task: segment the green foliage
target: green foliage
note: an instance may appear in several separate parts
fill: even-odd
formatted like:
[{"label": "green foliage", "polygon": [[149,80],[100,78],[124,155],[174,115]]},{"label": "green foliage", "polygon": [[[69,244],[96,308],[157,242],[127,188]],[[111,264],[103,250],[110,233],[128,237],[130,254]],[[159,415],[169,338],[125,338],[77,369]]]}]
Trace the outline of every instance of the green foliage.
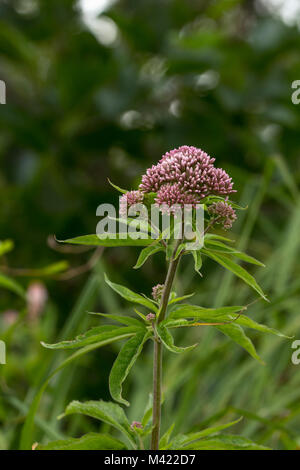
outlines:
[{"label": "green foliage", "polygon": [[129,406],[129,402],[122,398],[122,385],[134,364],[139,355],[141,354],[144,344],[150,336],[149,331],[144,328],[137,332],[134,337],[127,341],[120,351],[112,367],[110,374],[109,381],[109,385],[110,391],[112,398],[120,403],[124,404]]},{"label": "green foliage", "polygon": [[141,239],[143,238],[135,239],[131,238],[128,233],[123,234],[114,234],[92,235],[87,235],[61,241],[61,243],[68,243],[77,245],[90,246],[118,247],[133,246],[141,247],[142,246],[150,246],[153,242],[152,238]]},{"label": "green foliage", "polygon": [[134,448],[136,447],[136,437],[134,432],[131,428],[128,421],[126,416],[122,408],[118,405],[110,402],[98,401],[90,401],[82,403],[83,402],[73,401],[67,407],[63,416],[68,416],[75,413],[80,414],[91,417],[104,422],[110,425],[120,431],[124,435]]},{"label": "green foliage", "polygon": [[146,298],[139,294],[137,294],[132,291],[126,287],[117,284],[112,282],[108,279],[106,275],[105,276],[105,280],[108,285],[123,298],[130,302],[139,304],[151,310],[157,311],[158,310],[156,304],[152,301]]},{"label": "green foliage", "polygon": [[[226,248],[208,244],[209,240],[232,243],[234,252],[245,252],[263,261],[265,270],[250,264],[249,272],[265,290],[272,304],[258,302],[232,323],[244,328],[250,320],[285,334],[297,338],[299,327],[299,156],[299,109],[291,101],[291,82],[299,77],[299,32],[296,26],[283,22],[279,15],[257,7],[256,2],[159,2],[159,16],[152,21],[158,2],[113,2],[103,14],[117,30],[117,41],[109,45],[101,42],[83,23],[76,0],[37,1],[24,7],[23,2],[2,2],[0,9],[0,78],[7,84],[7,106],[0,105],[0,182],[3,202],[0,209],[0,233],[15,244],[1,242],[0,338],[6,341],[9,360],[1,370],[0,449],[18,448],[21,428],[27,414],[22,441],[29,449],[33,443],[83,435],[94,428],[81,416],[57,423],[56,417],[71,399],[79,396],[108,398],[107,382],[110,366],[120,347],[115,341],[99,344],[105,347],[101,356],[85,354],[97,349],[98,343],[88,345],[66,358],[67,350],[47,351],[40,347],[41,338],[50,343],[61,342],[95,326],[96,318],[85,313],[89,310],[127,315],[133,313],[104,282],[102,268],[121,283],[134,287],[137,292],[150,292],[154,282],[163,282],[164,265],[161,256],[149,257],[139,272],[127,271],[137,258],[138,243],[126,240],[120,249],[105,250],[102,259],[90,255],[94,246],[105,246],[93,236],[88,245],[62,244],[54,249],[46,243],[49,234],[57,233],[59,239],[92,232],[96,224],[95,209],[99,203],[118,199],[107,182],[107,175],[124,187],[137,188],[141,170],[151,166],[167,149],[186,143],[199,146],[216,158],[218,165],[230,171],[238,190],[232,207],[250,207],[241,212],[232,233],[225,236],[221,232],[206,234],[206,246],[215,255],[226,254],[244,268],[244,261]],[[261,335],[256,327],[251,333],[257,350],[266,363],[266,367],[257,367],[254,361],[222,336],[215,327],[183,327],[195,317],[187,317],[182,328],[175,330],[179,344],[201,343],[201,348],[183,355],[165,354],[164,390],[168,398],[163,405],[164,432],[174,424],[173,433],[192,431],[200,424],[202,428],[234,413],[245,417],[238,429],[239,433],[262,445],[282,449],[299,448],[300,391],[298,374],[291,360],[290,343],[271,334]],[[246,305],[252,301],[250,289],[229,269],[221,269],[216,261],[202,254],[201,280],[193,271],[191,256],[184,256],[175,289],[180,299],[186,291],[196,293],[192,303],[215,308],[233,304]],[[143,365],[136,364],[129,378],[130,418],[143,417],[144,401],[151,385],[151,347],[143,350]],[[42,281],[48,291],[48,303],[36,320],[29,319],[25,294],[30,282],[29,278]],[[58,365],[63,365],[59,375],[45,391],[39,410],[32,398]],[[67,258],[64,269],[44,274],[43,266],[54,266]],[[16,323],[7,321],[11,312],[18,315]],[[31,275],[25,274],[24,267],[30,267]]]},{"label": "green foliage", "polygon": [[125,450],[126,448],[125,444],[118,440],[108,435],[97,433],[89,433],[79,438],[73,438],[62,440],[54,441],[46,445],[39,445],[36,450]]}]

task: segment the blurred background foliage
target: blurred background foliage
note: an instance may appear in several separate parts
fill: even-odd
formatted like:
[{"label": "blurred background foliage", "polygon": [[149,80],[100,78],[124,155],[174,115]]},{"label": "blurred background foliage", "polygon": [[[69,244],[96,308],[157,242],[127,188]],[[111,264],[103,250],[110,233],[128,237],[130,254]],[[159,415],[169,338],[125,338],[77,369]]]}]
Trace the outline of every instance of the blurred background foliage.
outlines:
[{"label": "blurred background foliage", "polygon": [[[62,353],[43,350],[39,342],[71,337],[99,321],[89,319],[86,310],[117,312],[128,308],[103,282],[104,269],[115,282],[122,282],[138,292],[150,293],[152,285],[164,280],[165,261],[158,254],[138,272],[132,270],[138,253],[135,248],[89,251],[57,247],[52,234],[61,239],[94,232],[97,223],[96,208],[101,202],[118,202],[118,196],[106,181],[108,177],[121,187],[136,188],[143,170],[158,160],[165,151],[183,144],[199,146],[217,159],[217,163],[232,175],[237,189],[236,201],[249,206],[235,225],[232,234],[238,245],[266,263],[267,267],[252,270],[271,299],[271,304],[256,303],[249,310],[249,315],[300,339],[299,196],[300,167],[299,148],[300,108],[291,102],[291,83],[300,78],[299,4],[287,22],[268,1],[216,0],[124,0],[116,2],[63,0],[0,0],[0,77],[7,85],[7,105],[0,105],[0,192],[0,239],[12,239],[15,247],[0,258],[0,273],[16,280],[23,290],[0,288],[0,338],[7,343],[7,365],[0,365],[0,449],[18,448],[21,426],[38,384],[63,357]],[[201,343],[194,352],[178,357],[166,353],[164,419],[165,427],[175,420],[177,432],[238,415],[245,417],[235,431],[274,448],[294,449],[300,446],[300,368],[291,363],[291,341],[250,333],[267,366],[260,366],[235,345],[208,327],[188,332]],[[82,359],[65,369],[48,387],[36,419],[36,440],[43,442],[66,435],[75,437],[99,427],[86,417],[71,417],[62,421],[55,419],[71,399],[109,399],[107,379],[117,349],[112,345]],[[177,284],[178,293],[196,291],[196,302],[206,307],[251,302],[254,295],[237,280],[206,259],[201,280],[189,263],[183,263]],[[130,419],[140,420],[151,386],[152,351],[150,344],[130,377],[126,388],[131,402]],[[182,333],[177,342],[186,342]]]}]

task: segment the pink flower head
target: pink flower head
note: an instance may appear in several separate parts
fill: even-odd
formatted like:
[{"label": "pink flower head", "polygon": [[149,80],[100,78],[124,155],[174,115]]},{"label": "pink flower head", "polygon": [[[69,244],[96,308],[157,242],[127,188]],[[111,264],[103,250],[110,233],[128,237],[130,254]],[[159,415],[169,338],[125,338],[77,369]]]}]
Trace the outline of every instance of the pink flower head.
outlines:
[{"label": "pink flower head", "polygon": [[157,205],[169,207],[174,206],[174,212],[176,212],[176,206],[182,207],[186,205],[190,205],[194,207],[198,203],[198,199],[196,195],[186,192],[182,189],[178,183],[173,184],[168,184],[164,185],[158,190],[156,200]]},{"label": "pink flower head", "polygon": [[186,146],[182,146],[177,149],[172,150],[164,155],[158,163],[147,170],[143,177],[139,189],[145,193],[153,192],[157,193],[156,202],[159,204],[166,204],[169,206],[175,204],[183,205],[188,204],[194,205],[210,194],[221,195],[227,195],[234,192],[232,180],[225,171],[214,166],[215,159],[210,157],[207,153],[195,147]]},{"label": "pink flower head", "polygon": [[158,284],[152,288],[152,295],[153,299],[157,301],[160,300],[161,297],[163,293],[164,288],[164,284]]},{"label": "pink flower head", "polygon": [[216,223],[221,223],[226,230],[230,229],[237,218],[237,216],[235,210],[227,203],[222,201],[218,201],[220,202],[215,203],[208,207],[208,210],[209,214],[216,216]]},{"label": "pink flower head", "polygon": [[140,191],[139,191],[133,190],[135,191],[130,191],[124,194],[120,199],[119,212],[121,217],[127,217],[127,214],[128,208],[136,204],[141,203],[142,203],[144,198],[144,194]]}]

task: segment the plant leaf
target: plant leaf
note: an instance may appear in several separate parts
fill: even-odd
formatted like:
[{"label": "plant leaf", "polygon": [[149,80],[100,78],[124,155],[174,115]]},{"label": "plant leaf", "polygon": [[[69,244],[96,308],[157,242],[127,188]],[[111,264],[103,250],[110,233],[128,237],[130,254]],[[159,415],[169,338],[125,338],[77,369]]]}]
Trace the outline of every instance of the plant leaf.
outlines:
[{"label": "plant leaf", "polygon": [[[132,239],[127,232],[124,234],[105,234],[99,237],[95,234],[81,236],[65,240],[56,240],[60,243],[79,244],[79,245],[94,246],[119,247],[126,246],[136,246],[138,247],[151,245],[154,241],[150,237],[146,239]],[[127,238],[120,238],[120,235],[126,237]]]},{"label": "plant leaf", "polygon": [[125,450],[126,448],[124,443],[108,435],[97,433],[89,433],[84,435],[79,438],[71,438],[63,440],[59,440],[51,442],[45,445],[39,445],[36,450]]},{"label": "plant leaf", "polygon": [[175,297],[171,299],[168,303],[168,305],[172,305],[179,302],[187,299],[195,295],[195,293],[190,293],[192,294],[188,294],[180,297]]},{"label": "plant leaf", "polygon": [[143,323],[137,319],[126,315],[106,314],[102,313],[92,312],[87,312],[90,314],[103,317],[109,319],[113,320],[125,325],[130,326],[134,326],[139,328],[143,328]]},{"label": "plant leaf", "polygon": [[249,439],[245,438],[241,436],[227,435],[218,435],[218,436],[206,439],[201,440],[196,443],[184,447],[179,449],[190,450],[271,450],[270,448],[257,444]]},{"label": "plant leaf", "polygon": [[200,274],[200,270],[202,266],[202,259],[201,252],[198,250],[192,250],[192,253],[191,251],[194,261],[194,265],[195,271],[199,274]]},{"label": "plant leaf", "polygon": [[139,304],[144,306],[151,310],[155,310],[155,312],[159,311],[155,303],[141,295],[134,292],[127,288],[127,287],[111,282],[105,274],[105,280],[108,285],[116,292],[122,297],[130,302]]},{"label": "plant leaf", "polygon": [[246,307],[240,306],[231,306],[212,309],[213,308],[206,308],[198,306],[186,304],[180,304],[182,305],[175,306],[170,313],[168,318],[172,319],[177,318],[198,318],[204,321],[212,321],[221,316],[232,314],[246,310]]},{"label": "plant leaf", "polygon": [[164,250],[162,246],[156,246],[158,245],[156,244],[160,242],[157,242],[156,243],[145,248],[140,252],[138,259],[134,267],[134,269],[137,269],[141,267],[146,261],[149,257],[156,253]]},{"label": "plant leaf", "polygon": [[169,443],[170,438],[172,434],[173,430],[175,426],[175,423],[173,423],[161,438],[160,440],[159,447],[160,450],[163,450]]},{"label": "plant leaf", "polygon": [[262,364],[264,363],[261,359],[257,353],[255,348],[252,342],[241,327],[240,325],[233,323],[226,325],[218,326],[214,327],[216,328],[231,339],[238,344],[248,352],[253,358],[257,360]]},{"label": "plant leaf", "polygon": [[223,252],[236,257],[246,262],[257,265],[263,267],[265,267],[265,265],[253,257],[244,253],[234,249],[234,248],[230,247],[219,241],[213,240],[207,240],[207,245],[209,245],[209,249],[218,253],[222,253]]},{"label": "plant leaf", "polygon": [[123,194],[125,194],[129,191],[124,189],[123,189],[113,183],[107,178],[110,185],[119,192]]},{"label": "plant leaf", "polygon": [[255,290],[264,300],[268,301],[264,293],[252,275],[251,275],[243,268],[239,265],[235,263],[226,255],[222,254],[218,254],[218,255],[210,250],[206,249],[202,249],[202,252],[215,261],[233,273],[240,278],[247,284]]},{"label": "plant leaf", "polygon": [[114,363],[110,373],[109,382],[109,386],[111,395],[113,399],[129,407],[129,402],[122,398],[122,385],[129,373],[137,358],[141,352],[144,344],[150,336],[151,334],[148,330],[144,329],[144,330],[136,334],[135,336],[125,343],[118,355]]},{"label": "plant leaf", "polygon": [[13,279],[1,273],[0,274],[0,288],[4,288],[11,291],[16,294],[23,298],[25,297],[25,292],[22,286]]},{"label": "plant leaf", "polygon": [[186,434],[186,440],[183,444],[189,444],[192,442],[211,435],[235,425],[236,424],[240,422],[243,418],[241,416],[240,418],[234,421],[224,424],[219,425],[204,429],[198,432],[190,433]]},{"label": "plant leaf", "polygon": [[140,329],[135,326],[129,327],[122,327],[111,325],[102,325],[104,326],[96,327],[92,328],[85,333],[78,336],[73,340],[58,342],[60,343],[49,344],[42,342],[41,343],[43,346],[49,349],[70,349],[79,348],[91,344],[100,342],[103,346],[117,340],[126,338],[132,336]]},{"label": "plant leaf", "polygon": [[174,340],[172,335],[168,330],[165,325],[162,321],[157,327],[157,333],[160,339],[164,345],[167,349],[174,353],[181,353],[189,351],[195,348],[198,344],[196,344],[186,347],[178,347],[174,345]]},{"label": "plant leaf", "polygon": [[72,414],[77,413],[91,417],[97,419],[106,423],[112,426],[122,432],[129,440],[134,447],[136,445],[135,438],[135,434],[130,427],[129,423],[123,409],[118,405],[114,403],[100,400],[98,401],[88,401],[86,402],[72,401],[67,407],[64,414],[61,417],[67,416]]}]

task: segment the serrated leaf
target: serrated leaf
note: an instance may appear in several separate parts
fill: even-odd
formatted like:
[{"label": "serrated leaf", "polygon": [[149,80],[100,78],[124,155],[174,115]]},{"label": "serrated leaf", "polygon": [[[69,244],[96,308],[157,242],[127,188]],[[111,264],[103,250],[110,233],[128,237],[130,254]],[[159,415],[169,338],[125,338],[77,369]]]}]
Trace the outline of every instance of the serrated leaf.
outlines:
[{"label": "serrated leaf", "polygon": [[218,436],[206,439],[201,440],[193,444],[187,446],[181,447],[178,449],[191,450],[271,450],[270,448],[257,444],[249,439],[245,438],[241,436],[227,435],[218,435]]},{"label": "serrated leaf", "polygon": [[111,325],[102,325],[104,326],[96,327],[92,328],[85,333],[78,336],[73,340],[58,342],[60,343],[49,344],[42,342],[41,343],[43,346],[49,349],[70,349],[79,348],[90,344],[97,343],[101,342],[103,346],[110,343],[114,341],[120,340],[132,336],[140,329],[135,326],[127,327],[122,327]]},{"label": "serrated leaf", "polygon": [[230,324],[221,326],[216,326],[216,328],[231,339],[238,344],[248,352],[253,358],[257,360],[262,364],[265,364],[261,359],[257,353],[255,348],[252,342],[249,337],[245,334],[244,330],[239,325],[235,323]]},{"label": "serrated leaf", "polygon": [[230,306],[212,309],[213,308],[206,308],[198,306],[186,304],[180,304],[182,305],[175,306],[170,313],[169,316],[170,319],[181,318],[193,318],[200,319],[204,321],[212,321],[217,318],[221,316],[232,314],[246,310],[246,307],[242,306]]},{"label": "serrated leaf", "polygon": [[0,288],[4,288],[18,295],[23,298],[25,297],[25,292],[22,286],[13,279],[1,273],[0,274]]},{"label": "serrated leaf", "polygon": [[186,440],[183,445],[187,445],[194,441],[195,441],[219,432],[232,426],[233,426],[238,423],[242,420],[242,416],[240,418],[234,421],[227,423],[219,425],[204,429],[200,431],[186,434]]},{"label": "serrated leaf", "polygon": [[190,293],[192,294],[188,294],[180,297],[175,297],[171,299],[168,303],[168,305],[172,305],[179,302],[187,299],[195,295],[195,293]]},{"label": "serrated leaf", "polygon": [[63,440],[59,440],[51,442],[45,445],[38,445],[37,450],[126,450],[127,448],[124,443],[108,435],[97,433],[89,433],[84,435],[79,438],[71,438]]},{"label": "serrated leaf", "polygon": [[140,253],[137,261],[134,267],[134,269],[137,269],[141,267],[146,261],[149,257],[156,253],[164,250],[162,246],[158,246],[157,244],[158,242],[155,244],[151,245],[143,249]]},{"label": "serrated leaf", "polygon": [[81,236],[65,240],[56,240],[60,243],[76,244],[88,246],[98,246],[113,247],[136,246],[138,247],[151,245],[154,241],[150,237],[146,239],[133,239],[126,233],[124,234],[104,234],[101,236],[96,235],[96,234]]},{"label": "serrated leaf", "polygon": [[189,351],[195,348],[198,344],[190,345],[192,346],[182,347],[178,347],[174,345],[174,339],[172,335],[168,330],[163,321],[157,326],[157,333],[160,339],[164,345],[167,349],[174,353],[181,353]]},{"label": "serrated leaf", "polygon": [[34,423],[34,419],[38,409],[39,404],[41,400],[42,396],[48,385],[51,379],[60,371],[77,359],[82,356],[86,354],[103,346],[103,342],[100,342],[88,345],[79,349],[72,354],[68,357],[56,368],[52,372],[42,384],[38,390],[30,406],[24,425],[22,429],[20,445],[20,450],[26,450],[31,449]]},{"label": "serrated leaf", "polygon": [[210,240],[219,240],[231,243],[234,243],[235,241],[226,237],[216,234],[211,233],[207,233],[205,236],[205,241]]},{"label": "serrated leaf", "polygon": [[234,249],[234,248],[230,247],[219,241],[213,240],[207,240],[207,245],[209,245],[209,249],[218,253],[228,253],[228,254],[244,261],[248,263],[257,265],[263,267],[265,267],[265,265],[253,257],[244,253]]},{"label": "serrated leaf", "polygon": [[141,295],[134,292],[124,286],[111,282],[105,274],[105,280],[108,285],[116,292],[122,297],[130,302],[139,304],[144,306],[151,310],[158,311],[158,309],[155,303]]},{"label": "serrated leaf", "polygon": [[239,265],[233,262],[227,255],[222,254],[217,254],[207,249],[202,249],[202,252],[215,261],[227,269],[232,272],[241,279],[258,293],[264,300],[268,301],[264,293],[252,275],[251,275],[243,268]]},{"label": "serrated leaf", "polygon": [[120,406],[116,404],[111,402],[107,402],[101,400],[97,401],[90,401],[86,402],[72,401],[67,407],[63,416],[67,416],[76,413],[92,417],[108,424],[122,432],[129,440],[134,447],[136,445],[135,438],[135,434],[130,427],[129,423],[125,414],[123,410]]},{"label": "serrated leaf", "polygon": [[136,334],[135,336],[125,343],[118,355],[114,363],[110,373],[109,382],[109,386],[111,395],[113,399],[129,407],[129,402],[122,398],[122,385],[129,373],[137,358],[141,352],[144,344],[150,336],[151,334],[148,330],[144,329],[144,330]]},{"label": "serrated leaf", "polygon": [[235,322],[236,323],[240,325],[240,326],[250,328],[264,333],[268,333],[281,337],[288,338],[292,338],[288,336],[287,336],[276,329],[267,326],[263,324],[261,324],[255,321],[251,318],[244,315],[239,316]]},{"label": "serrated leaf", "polygon": [[161,438],[159,444],[159,449],[161,450],[165,449],[168,444],[172,434],[173,430],[175,426],[175,423],[173,423]]},{"label": "serrated leaf", "polygon": [[134,326],[139,328],[143,328],[143,323],[138,320],[138,319],[125,315],[108,314],[93,312],[87,312],[90,314],[103,317],[109,319],[113,320],[128,326]]}]

